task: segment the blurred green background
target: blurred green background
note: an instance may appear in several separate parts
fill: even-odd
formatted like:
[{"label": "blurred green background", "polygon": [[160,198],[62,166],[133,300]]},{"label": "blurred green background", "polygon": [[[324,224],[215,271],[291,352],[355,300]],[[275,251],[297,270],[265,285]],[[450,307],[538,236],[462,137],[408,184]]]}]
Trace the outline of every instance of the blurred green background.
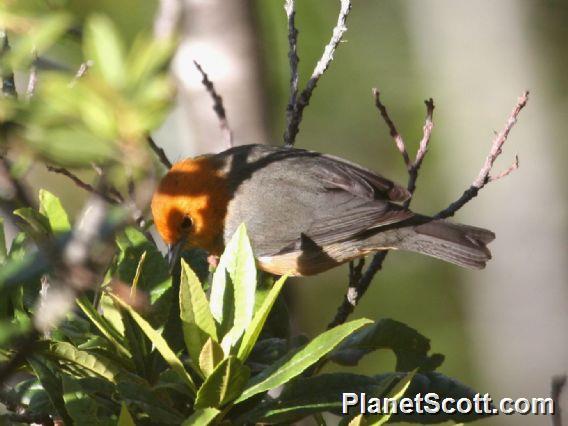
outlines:
[{"label": "blurred green background", "polygon": [[[337,155],[371,168],[399,182],[406,182],[405,167],[372,103],[371,88],[377,86],[412,154],[421,136],[425,110],[423,100],[433,96],[436,106],[431,149],[421,170],[413,209],[432,215],[458,197],[476,176],[492,141],[524,88],[531,90],[531,100],[510,137],[495,171],[508,167],[518,153],[521,169],[502,181],[491,184],[456,216],[456,220],[494,230],[498,237],[492,248],[494,259],[484,271],[467,272],[432,259],[405,253],[391,253],[354,316],[389,317],[407,323],[432,340],[432,350],[447,355],[440,371],[494,397],[547,397],[552,376],[568,370],[568,289],[566,167],[568,123],[568,2],[559,0],[481,0],[474,2],[447,0],[355,0],[348,24],[349,28],[328,72],[324,75],[304,115],[296,146]],[[98,9],[116,20],[127,37],[143,26],[152,27],[156,10],[181,16],[181,45],[172,69],[180,87],[176,107],[156,137],[172,160],[225,148],[207,95],[190,61],[198,59],[224,98],[237,143],[281,143],[288,92],[287,31],[282,1],[257,0],[158,2],[140,1],[75,1],[69,3],[79,15]],[[320,332],[333,317],[347,287],[347,266],[315,277],[295,280],[289,287],[295,317],[294,330],[312,335]],[[338,1],[300,0],[297,7],[301,85],[306,83],[337,19]],[[39,169],[34,172],[35,182],[57,194],[72,211],[82,205],[83,193]],[[380,352],[369,357],[357,368],[370,375],[392,368],[394,357]],[[547,424],[550,419],[518,416],[500,417],[484,424]]]}]

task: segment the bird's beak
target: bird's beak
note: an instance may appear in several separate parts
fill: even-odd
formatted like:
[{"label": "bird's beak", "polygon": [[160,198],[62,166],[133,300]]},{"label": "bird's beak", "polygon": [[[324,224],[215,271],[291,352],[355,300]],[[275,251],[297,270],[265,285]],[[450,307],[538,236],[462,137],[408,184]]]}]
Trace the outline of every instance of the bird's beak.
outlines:
[{"label": "bird's beak", "polygon": [[168,245],[167,260],[169,267],[170,272],[174,270],[174,268],[179,261],[183,248],[187,239],[182,238],[175,243]]}]

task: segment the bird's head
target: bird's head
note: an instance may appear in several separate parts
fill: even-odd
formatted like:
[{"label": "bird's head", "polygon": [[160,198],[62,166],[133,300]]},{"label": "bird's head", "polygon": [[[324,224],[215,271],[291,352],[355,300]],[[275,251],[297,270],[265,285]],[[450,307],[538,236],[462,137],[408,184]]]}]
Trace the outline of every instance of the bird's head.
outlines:
[{"label": "bird's head", "polygon": [[213,254],[219,254],[223,249],[223,234],[224,222],[230,197],[226,180],[221,170],[220,164],[213,158],[208,156],[203,156],[192,159],[187,159],[173,165],[161,181],[153,196],[151,207],[155,225],[163,240],[173,249],[179,250],[186,245],[201,248]]}]

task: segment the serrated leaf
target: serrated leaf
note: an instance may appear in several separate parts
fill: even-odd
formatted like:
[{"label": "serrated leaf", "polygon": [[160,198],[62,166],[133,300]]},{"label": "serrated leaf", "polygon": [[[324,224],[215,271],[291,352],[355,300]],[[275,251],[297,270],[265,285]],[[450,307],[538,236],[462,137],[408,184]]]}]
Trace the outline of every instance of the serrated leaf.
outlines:
[{"label": "serrated leaf", "polygon": [[220,363],[205,381],[198,391],[194,407],[198,409],[208,407],[220,407],[233,400],[241,393],[250,375],[250,371],[248,367],[244,366],[236,357],[230,356]]},{"label": "serrated leaf", "polygon": [[84,46],[85,56],[94,62],[93,71],[99,74],[112,86],[120,88],[125,82],[126,77],[124,59],[124,47],[115,25],[107,16],[99,14],[91,16],[85,25]]},{"label": "serrated leaf", "polygon": [[371,323],[370,320],[363,318],[343,324],[326,331],[315,338],[298,351],[282,358],[276,362],[269,368],[251,379],[246,389],[238,399],[237,402],[241,402],[257,394],[269,390],[287,382],[301,373],[335,348],[339,343],[356,330],[367,324]]},{"label": "serrated leaf", "polygon": [[260,334],[268,316],[288,276],[282,276],[273,286],[254,315],[251,323],[246,329],[240,344],[237,357],[244,362],[248,358]]},{"label": "serrated leaf", "polygon": [[220,413],[220,410],[210,407],[208,408],[200,409],[196,410],[193,414],[182,423],[182,426],[207,426],[211,424]]},{"label": "serrated leaf", "polygon": [[218,343],[211,338],[209,338],[204,344],[198,359],[200,369],[205,376],[206,377],[210,376],[219,363],[223,360],[224,356],[223,350]]},{"label": "serrated leaf", "polygon": [[193,271],[183,259],[181,261],[181,276],[179,301],[180,305],[180,314],[185,343],[189,354],[196,365],[200,362],[200,354],[206,341],[210,338],[217,342],[217,334],[215,322],[211,313],[208,301],[199,280]]},{"label": "serrated leaf", "polygon": [[196,394],[196,387],[191,377],[185,369],[182,363],[172,350],[159,332],[152,328],[150,324],[130,306],[119,298],[113,295],[110,296],[126,310],[144,333],[153,344],[164,359],[170,366],[184,381],[192,393]]},{"label": "serrated leaf", "polygon": [[133,418],[128,409],[126,404],[122,401],[121,406],[120,414],[119,416],[117,426],[136,426],[136,425]]},{"label": "serrated leaf", "polygon": [[443,362],[444,356],[440,354],[427,355],[430,350],[430,340],[423,336],[419,332],[403,323],[389,319],[382,319],[369,326],[361,329],[344,340],[330,355],[331,360],[342,365],[355,365],[368,353],[381,349],[390,349],[397,355],[397,371],[408,371],[418,367],[423,371],[432,371]]},{"label": "serrated leaf", "polygon": [[[221,345],[227,353],[238,341],[252,320],[254,310],[256,283],[256,269],[254,255],[246,231],[245,225],[241,223],[227,245],[222,255],[212,280],[210,303],[213,316],[225,332]],[[230,280],[226,279],[229,274]]]},{"label": "serrated leaf", "polygon": [[97,375],[106,379],[113,383],[116,383],[117,375],[119,374],[119,370],[114,363],[108,360],[85,351],[81,351],[71,344],[64,342],[58,342],[50,345],[50,349],[49,353],[54,356],[59,360],[64,362],[73,364],[90,373]]}]

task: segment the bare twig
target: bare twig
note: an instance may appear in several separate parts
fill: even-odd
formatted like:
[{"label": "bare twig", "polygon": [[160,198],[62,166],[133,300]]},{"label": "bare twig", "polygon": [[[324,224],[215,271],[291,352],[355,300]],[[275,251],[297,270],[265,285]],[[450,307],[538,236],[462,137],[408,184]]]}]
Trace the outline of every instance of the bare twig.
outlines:
[{"label": "bare twig", "polygon": [[51,172],[63,175],[69,178],[75,185],[84,190],[93,194],[96,194],[102,198],[107,202],[111,204],[119,204],[124,201],[122,196],[116,189],[112,188],[109,189],[109,193],[107,193],[92,186],[92,185],[85,182],[77,176],[65,168],[46,165],[47,170]]},{"label": "bare twig", "polygon": [[[426,114],[425,123],[423,127],[423,136],[421,140],[413,163],[409,170],[409,180],[407,186],[408,191],[412,194],[414,194],[416,187],[416,182],[418,177],[418,173],[426,154],[427,153],[433,128],[433,114],[435,106],[432,98],[425,101],[426,109]],[[411,198],[409,198],[403,206],[407,207],[410,205]]]},{"label": "bare twig", "polygon": [[[411,196],[404,202],[403,207],[408,208],[415,190],[418,173],[427,152],[433,127],[433,121],[434,101],[431,99],[425,101],[426,109],[426,114],[425,123],[423,127],[423,136],[420,142],[415,159],[411,161],[408,154],[404,140],[398,131],[386,108],[380,100],[380,91],[374,88],[373,93],[375,104],[387,126],[398,150],[402,157],[409,175],[407,188]],[[328,328],[332,328],[337,325],[344,323],[349,315],[353,312],[356,306],[367,290],[377,272],[380,271],[389,251],[383,250],[375,253],[370,264],[365,272],[362,273],[362,264],[357,273],[357,280],[353,281],[353,268],[350,263],[349,285],[348,290],[332,321],[328,324]]]},{"label": "bare twig", "polygon": [[553,403],[554,409],[554,413],[551,418],[553,426],[562,426],[562,416],[560,400],[561,395],[563,391],[566,386],[567,380],[567,375],[562,375],[558,376],[554,376],[552,379],[551,390],[551,396]]},{"label": "bare twig", "polygon": [[26,99],[30,100],[33,96],[35,92],[37,84],[38,77],[37,72],[37,68],[36,63],[37,59],[37,55],[35,52],[34,55],[35,59],[31,66],[29,76],[28,83],[26,91]]},{"label": "bare twig", "polygon": [[406,147],[406,146],[402,137],[396,128],[394,123],[390,117],[386,108],[382,103],[380,99],[380,93],[377,88],[373,88],[372,92],[374,97],[376,107],[379,111],[381,116],[385,122],[389,130],[391,136],[395,142],[396,146],[398,150],[401,154],[406,167],[409,172],[412,166]]},{"label": "bare twig", "polygon": [[[461,197],[452,203],[445,209],[439,212],[435,217],[438,218],[445,218],[453,216],[459,209],[472,199],[476,197],[479,192],[486,184],[492,180],[490,174],[494,163],[502,152],[502,148],[511,130],[516,123],[519,114],[526,105],[528,98],[529,92],[525,91],[518,99],[517,103],[511,113],[503,130],[497,134],[493,141],[490,151],[477,177],[469,188],[465,190]],[[516,164],[499,174],[494,180],[506,176],[518,167],[518,160]]]},{"label": "bare twig", "polygon": [[289,101],[286,110],[286,127],[284,137],[285,142],[289,145],[290,136],[289,132],[292,130],[292,122],[296,113],[296,106],[297,102],[299,77],[298,68],[299,58],[297,52],[297,43],[298,31],[295,25],[295,0],[286,0],[284,8],[288,19],[288,34],[289,50],[288,54],[290,69],[290,90]]},{"label": "bare twig", "polygon": [[72,87],[77,84],[78,80],[80,80],[88,71],[93,65],[93,61],[91,60],[87,60],[80,65],[73,79],[69,84],[69,87]]},{"label": "bare twig", "polygon": [[[347,29],[346,24],[347,18],[351,9],[351,0],[340,0],[340,9],[336,26],[334,27],[331,39],[324,49],[324,51],[305,87],[297,98],[296,96],[290,96],[290,103],[287,109],[287,124],[284,136],[284,142],[286,146],[293,146],[298,133],[304,110],[309,103],[314,90],[317,85],[319,80],[328,68],[333,59],[333,56]],[[291,87],[295,81],[297,86],[297,75],[293,76],[297,71],[297,62],[292,66],[297,49],[297,32],[294,23],[293,15],[294,9],[294,0],[288,0],[285,7],[288,18],[290,51],[289,55],[292,74],[291,77]],[[297,93],[297,89],[291,88],[291,94]]]},{"label": "bare twig", "polygon": [[217,92],[212,82],[199,63],[194,60],[194,64],[202,76],[202,83],[213,100],[213,109],[218,118],[220,127],[224,135],[226,143],[229,147],[233,147],[233,134],[227,119],[222,97]]},{"label": "bare twig", "polygon": [[[496,159],[499,155],[510,131],[516,122],[518,115],[529,99],[526,91],[519,99],[509,118],[505,127],[496,137],[493,142],[492,147],[477,178],[469,189],[455,202],[435,216],[435,218],[444,218],[452,215],[475,196],[488,182],[497,180],[506,176],[518,168],[518,157],[509,168],[492,178],[490,173]],[[380,101],[378,90],[374,89],[375,103],[388,127],[399,151],[403,157],[409,176],[407,188],[412,197],[405,201],[404,207],[408,208],[416,188],[416,182],[420,168],[428,149],[433,126],[433,119],[434,104],[432,99],[425,101],[426,107],[426,116],[423,133],[416,156],[412,163],[409,159],[404,141],[390,118],[386,109]],[[367,290],[377,272],[381,270],[384,261],[388,254],[388,250],[376,252],[369,266],[354,285],[352,281],[352,266],[350,266],[350,277],[348,290],[334,318],[327,327],[331,328],[345,322],[347,318],[353,311]]]},{"label": "bare twig", "polygon": [[166,168],[170,169],[172,166],[172,164],[165,153],[165,152],[162,148],[158,146],[151,136],[147,136],[147,141],[149,145],[152,150],[156,155],[160,161]]}]

